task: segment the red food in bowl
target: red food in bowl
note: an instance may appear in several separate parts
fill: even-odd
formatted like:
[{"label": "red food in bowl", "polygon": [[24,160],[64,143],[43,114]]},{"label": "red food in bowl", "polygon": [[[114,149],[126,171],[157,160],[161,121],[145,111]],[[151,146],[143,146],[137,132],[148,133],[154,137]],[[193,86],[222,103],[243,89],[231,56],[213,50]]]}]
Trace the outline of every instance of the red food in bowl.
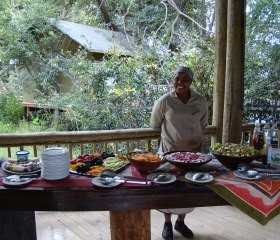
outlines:
[{"label": "red food in bowl", "polygon": [[198,153],[186,151],[174,151],[172,152],[168,152],[164,154],[164,157],[168,162],[177,167],[184,170],[193,170],[197,168],[202,165],[206,164],[207,162],[211,161],[212,157],[211,155],[197,152]]}]

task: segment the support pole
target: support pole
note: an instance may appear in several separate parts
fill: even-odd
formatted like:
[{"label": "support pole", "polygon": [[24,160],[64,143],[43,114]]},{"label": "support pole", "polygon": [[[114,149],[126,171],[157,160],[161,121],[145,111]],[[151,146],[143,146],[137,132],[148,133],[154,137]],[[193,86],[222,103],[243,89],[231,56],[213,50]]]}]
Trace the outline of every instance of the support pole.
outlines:
[{"label": "support pole", "polygon": [[9,210],[11,211],[0,211],[0,239],[3,240],[35,240],[37,239],[36,232],[36,226],[35,215],[34,211],[13,211]]},{"label": "support pole", "polygon": [[150,240],[151,238],[150,214],[150,210],[130,210],[126,211],[111,211],[110,214],[111,240],[130,240],[134,239],[145,240]]},{"label": "support pole", "polygon": [[226,60],[226,55],[227,33],[227,14],[228,0],[219,1],[221,0],[216,0],[215,3],[216,32],[215,35],[215,55],[214,78],[213,101],[213,125],[217,128],[216,136],[212,136],[211,141],[212,145],[218,142],[222,142],[223,122],[223,112],[224,100],[225,82]]},{"label": "support pole", "polygon": [[228,3],[227,46],[226,65],[225,92],[224,104],[223,125],[223,132],[222,141],[223,143],[227,142],[240,143],[241,139],[241,131],[243,112],[244,81],[244,60],[245,32],[245,10],[246,0],[229,0]]}]

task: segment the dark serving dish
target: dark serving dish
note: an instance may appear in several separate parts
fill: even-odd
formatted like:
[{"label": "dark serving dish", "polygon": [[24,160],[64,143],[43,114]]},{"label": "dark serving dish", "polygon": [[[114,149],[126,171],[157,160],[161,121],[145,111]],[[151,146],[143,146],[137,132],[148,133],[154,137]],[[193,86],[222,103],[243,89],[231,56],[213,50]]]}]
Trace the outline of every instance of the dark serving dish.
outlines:
[{"label": "dark serving dish", "polygon": [[[195,169],[211,161],[212,160],[212,156],[210,154],[198,153],[191,152],[187,151],[170,151],[172,152],[167,152],[163,154],[164,158],[168,162],[177,167],[178,168],[188,171],[194,170]],[[177,159],[173,158],[172,155],[174,153],[186,153],[197,154],[201,155],[201,158],[196,160],[194,160],[187,162]]]},{"label": "dark serving dish", "polygon": [[213,156],[224,166],[230,169],[236,169],[239,164],[250,164],[252,161],[261,159],[263,156],[259,154],[250,156],[235,156],[237,157],[232,156],[222,155],[218,154],[213,151],[210,151]]}]

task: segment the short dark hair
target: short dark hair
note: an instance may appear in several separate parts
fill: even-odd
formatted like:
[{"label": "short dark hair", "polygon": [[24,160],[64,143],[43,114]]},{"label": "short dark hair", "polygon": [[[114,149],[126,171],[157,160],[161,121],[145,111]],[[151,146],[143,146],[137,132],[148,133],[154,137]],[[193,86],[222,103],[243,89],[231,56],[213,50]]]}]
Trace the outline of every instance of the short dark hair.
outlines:
[{"label": "short dark hair", "polygon": [[188,75],[191,80],[193,80],[193,77],[194,75],[190,67],[182,66],[178,66],[174,73],[174,75],[175,75],[179,73],[184,73]]}]

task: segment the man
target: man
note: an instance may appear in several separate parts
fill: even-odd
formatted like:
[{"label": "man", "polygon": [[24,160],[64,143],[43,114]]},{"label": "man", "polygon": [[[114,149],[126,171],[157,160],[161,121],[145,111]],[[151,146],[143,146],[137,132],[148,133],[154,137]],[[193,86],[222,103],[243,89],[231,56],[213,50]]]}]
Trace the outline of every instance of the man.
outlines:
[{"label": "man", "polygon": [[[158,152],[163,153],[169,151],[192,151],[196,152],[201,150],[203,135],[203,129],[207,126],[208,118],[208,105],[205,98],[190,88],[193,80],[193,71],[188,67],[180,66],[175,71],[173,81],[173,86],[174,90],[160,97],[155,103],[152,111],[150,123],[152,128],[161,129],[161,140]],[[185,214],[193,210],[188,208],[186,209],[161,209],[160,211],[164,212],[165,220],[162,236],[164,240],[173,240],[173,231],[171,219],[171,214],[178,214],[174,229],[181,233],[185,238],[193,238],[193,232],[184,224]]]}]

